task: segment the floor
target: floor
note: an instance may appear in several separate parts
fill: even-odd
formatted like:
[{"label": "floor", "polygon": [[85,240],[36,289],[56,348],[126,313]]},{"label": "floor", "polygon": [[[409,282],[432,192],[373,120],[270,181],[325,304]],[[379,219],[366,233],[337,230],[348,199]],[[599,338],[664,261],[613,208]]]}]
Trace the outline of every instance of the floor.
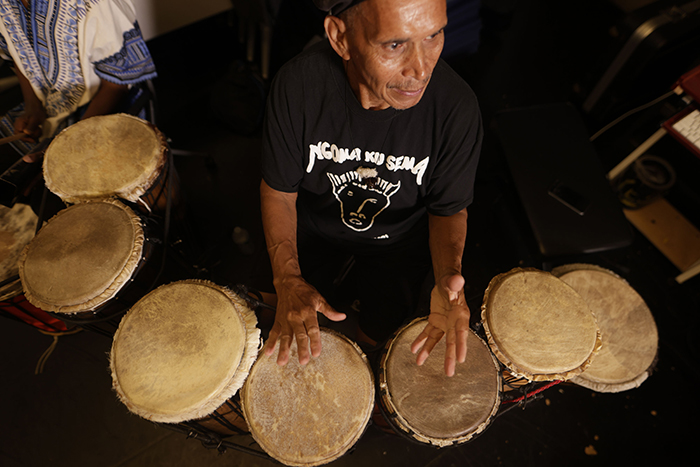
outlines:
[{"label": "floor", "polygon": [[[459,447],[439,450],[410,442],[371,425],[352,451],[330,465],[436,466],[557,465],[691,465],[696,431],[692,423],[700,414],[694,390],[699,384],[700,277],[680,285],[672,281],[678,270],[639,233],[629,247],[594,254],[544,259],[539,256],[490,123],[496,112],[506,108],[569,100],[580,105],[580,90],[591,67],[610,38],[607,32],[617,13],[608,2],[525,0],[518,2],[483,2],[511,7],[504,12],[485,11],[481,48],[474,56],[451,58],[451,63],[476,90],[488,130],[476,185],[476,199],[470,210],[470,227],[465,253],[466,290],[472,312],[476,316],[486,287],[493,276],[519,266],[543,268],[574,262],[591,262],[619,273],[641,294],[654,315],[659,331],[658,362],[651,377],[639,388],[616,394],[602,394],[568,383],[545,390],[540,399],[501,414],[481,436]],[[155,81],[161,114],[158,127],[171,139],[197,245],[188,254],[197,267],[196,275],[224,285],[245,284],[255,272],[262,243],[258,198],[260,133],[257,129],[256,84],[236,79],[235,69],[243,55],[232,20],[225,13],[157,39],[150,46],[161,76]],[[16,321],[1,319],[0,332],[1,371],[0,400],[0,464],[7,467],[32,466],[274,466],[273,460],[231,448],[223,452],[205,447],[197,440],[129,413],[112,388],[108,358],[112,339],[91,331],[60,337],[42,372],[35,373],[38,361],[54,339]],[[700,173],[700,160],[692,160],[678,189],[691,190],[687,198],[693,201],[693,183]],[[612,167],[623,156],[608,147],[600,147],[604,166]],[[250,233],[250,243],[242,245],[232,242],[233,227],[242,227]],[[256,450],[251,438],[239,435],[229,441]],[[222,102],[239,103],[240,114],[222,112]],[[211,97],[214,89],[231,91],[214,101]],[[228,44],[221,51],[211,47],[213,43]],[[603,125],[591,122],[591,133]]]}]

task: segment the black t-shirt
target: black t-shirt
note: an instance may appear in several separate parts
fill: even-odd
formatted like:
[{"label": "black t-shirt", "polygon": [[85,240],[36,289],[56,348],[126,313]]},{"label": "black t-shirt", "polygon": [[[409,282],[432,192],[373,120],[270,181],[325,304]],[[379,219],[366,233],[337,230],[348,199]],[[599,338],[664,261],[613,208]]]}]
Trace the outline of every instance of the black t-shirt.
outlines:
[{"label": "black t-shirt", "polygon": [[262,170],[264,179],[271,188],[284,192],[297,192],[298,228],[336,244],[371,248],[395,244],[426,224],[427,213],[443,216],[455,214],[471,203],[482,137],[482,126],[477,101],[470,87],[442,60],[437,63],[430,82],[419,104],[405,110],[388,109],[377,111],[363,109],[350,88],[341,59],[324,40],[288,62],[275,76],[269,98],[264,129]]}]

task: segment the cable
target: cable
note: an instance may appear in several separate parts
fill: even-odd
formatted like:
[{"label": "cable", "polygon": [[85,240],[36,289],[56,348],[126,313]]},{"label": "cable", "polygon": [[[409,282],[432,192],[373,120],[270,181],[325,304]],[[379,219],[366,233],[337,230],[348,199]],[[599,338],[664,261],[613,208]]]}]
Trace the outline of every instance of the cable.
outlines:
[{"label": "cable", "polygon": [[631,110],[622,115],[608,124],[602,128],[592,136],[590,138],[591,142],[598,138],[602,134],[615,125],[626,118],[640,111],[652,106],[676,93],[672,90],[649,102]]}]

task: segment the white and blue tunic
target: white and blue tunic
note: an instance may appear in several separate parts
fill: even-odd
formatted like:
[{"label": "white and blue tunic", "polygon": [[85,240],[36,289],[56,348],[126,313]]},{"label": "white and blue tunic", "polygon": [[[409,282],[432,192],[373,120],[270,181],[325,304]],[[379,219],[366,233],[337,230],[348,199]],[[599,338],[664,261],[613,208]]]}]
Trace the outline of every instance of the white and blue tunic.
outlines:
[{"label": "white and blue tunic", "polygon": [[[101,79],[115,83],[129,85],[156,77],[155,66],[140,32],[131,0],[29,0],[30,8],[26,9],[21,0],[0,0],[0,57],[9,61],[29,80],[35,93],[43,103],[48,118],[44,124],[42,139],[50,137],[62,128],[65,119],[80,107],[86,105],[98,91]],[[6,135],[14,134],[13,121],[23,112],[23,104],[8,113],[0,122],[0,132]],[[26,145],[21,152],[29,151],[32,145]]]}]

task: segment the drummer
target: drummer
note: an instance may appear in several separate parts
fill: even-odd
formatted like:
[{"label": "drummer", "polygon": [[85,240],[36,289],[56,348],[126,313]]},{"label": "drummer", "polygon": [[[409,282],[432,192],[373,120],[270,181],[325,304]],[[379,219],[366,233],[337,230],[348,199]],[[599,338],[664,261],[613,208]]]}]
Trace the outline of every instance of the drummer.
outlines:
[{"label": "drummer", "polygon": [[457,362],[465,361],[470,312],[465,300],[462,258],[467,230],[467,208],[472,201],[474,179],[482,142],[482,124],[474,91],[440,58],[447,21],[445,0],[314,0],[317,6],[328,13],[323,22],[328,39],[314,45],[285,65],[277,74],[270,93],[264,129],[261,194],[263,224],[277,297],[277,310],[265,352],[272,356],[279,341],[278,363],[284,366],[290,357],[290,344],[296,339],[300,364],[322,353],[317,312],[336,322],[346,318],[330,304],[334,280],[351,265],[346,281],[352,278],[356,294],[354,308],[359,310],[358,340],[374,344],[387,338],[416,309],[419,292],[432,264],[435,282],[431,295],[429,322],[411,346],[420,366],[440,339],[446,338],[445,373],[453,376]]},{"label": "drummer", "polygon": [[0,120],[0,137],[23,133],[28,137],[12,144],[28,163],[40,158],[35,142],[51,137],[64,126],[67,118],[78,110],[81,118],[111,113],[129,107],[125,102],[130,86],[156,76],[155,67],[138,25],[131,0],[93,0],[82,2],[75,0],[57,0],[53,6],[46,0],[0,0],[0,9],[3,19],[0,23],[0,58],[11,62],[20,84],[24,102],[12,110]]}]

